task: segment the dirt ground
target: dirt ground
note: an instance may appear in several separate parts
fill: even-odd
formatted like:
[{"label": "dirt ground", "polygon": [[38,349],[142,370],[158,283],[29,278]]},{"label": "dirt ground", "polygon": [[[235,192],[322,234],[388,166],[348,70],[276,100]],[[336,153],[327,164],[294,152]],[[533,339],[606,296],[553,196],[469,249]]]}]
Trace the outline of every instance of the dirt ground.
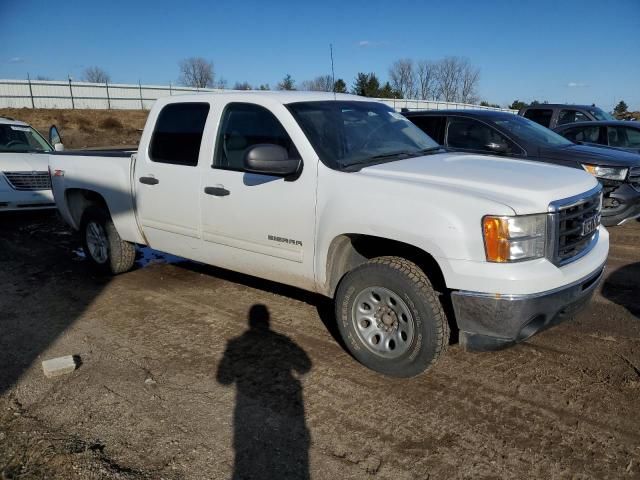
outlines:
[{"label": "dirt ground", "polygon": [[5,116],[29,123],[47,139],[49,128],[54,123],[59,129],[66,149],[81,149],[103,147],[116,147],[120,148],[137,147],[149,111],[135,110],[87,110],[55,109],[1,108],[0,116]]},{"label": "dirt ground", "polygon": [[[640,222],[611,229],[613,243],[605,282],[589,308],[576,317],[513,348],[495,353],[470,354],[453,344],[441,362],[428,374],[407,381],[385,378],[358,365],[334,339],[331,303],[308,293],[148,251],[142,252],[135,271],[112,278],[94,276],[78,249],[76,237],[51,214],[0,216],[0,479],[224,479],[229,478],[304,479],[339,479],[640,478]],[[44,378],[40,361],[69,354],[81,356],[82,364],[74,373],[51,379]]]}]

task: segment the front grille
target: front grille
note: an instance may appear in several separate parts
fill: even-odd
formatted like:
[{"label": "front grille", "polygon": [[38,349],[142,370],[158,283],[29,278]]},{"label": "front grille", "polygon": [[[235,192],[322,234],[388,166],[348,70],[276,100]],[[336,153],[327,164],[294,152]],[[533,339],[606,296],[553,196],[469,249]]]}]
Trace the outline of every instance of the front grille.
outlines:
[{"label": "front grille", "polygon": [[640,167],[632,167],[630,170],[629,175],[628,177],[631,184],[636,190],[640,191]]},{"label": "front grille", "polygon": [[[551,217],[555,227],[554,264],[563,265],[576,259],[588,251],[597,238],[601,215],[602,199],[601,186],[594,190],[583,196],[552,203],[552,213]],[[585,223],[590,221],[595,220],[596,230],[584,232]]]},{"label": "front grille", "polygon": [[32,172],[3,172],[9,183],[14,190],[26,191],[47,190],[51,189],[51,183],[49,173],[46,171],[36,171]]}]

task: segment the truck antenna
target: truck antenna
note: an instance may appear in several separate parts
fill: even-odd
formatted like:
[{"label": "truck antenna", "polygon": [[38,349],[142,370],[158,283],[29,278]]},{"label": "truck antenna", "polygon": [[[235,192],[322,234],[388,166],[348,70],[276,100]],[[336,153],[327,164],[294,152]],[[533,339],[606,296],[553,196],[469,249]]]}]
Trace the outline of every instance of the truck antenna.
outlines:
[{"label": "truck antenna", "polygon": [[331,62],[332,80],[333,88],[332,88],[334,95],[334,100],[336,100],[336,93],[335,76],[334,69],[333,50],[331,42],[330,44],[330,54]]}]

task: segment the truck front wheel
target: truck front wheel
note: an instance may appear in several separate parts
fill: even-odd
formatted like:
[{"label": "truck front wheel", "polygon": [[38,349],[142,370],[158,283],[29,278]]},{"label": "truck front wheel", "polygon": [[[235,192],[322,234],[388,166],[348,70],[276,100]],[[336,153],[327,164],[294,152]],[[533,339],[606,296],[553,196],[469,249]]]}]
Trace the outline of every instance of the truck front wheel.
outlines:
[{"label": "truck front wheel", "polygon": [[135,245],[121,239],[108,212],[103,207],[91,206],[86,209],[81,220],[80,230],[83,248],[86,257],[97,270],[103,273],[119,274],[130,270],[135,260]]},{"label": "truck front wheel", "polygon": [[416,264],[399,257],[378,257],[367,262],[347,274],[341,281],[336,294],[336,316],[339,330],[348,349],[357,360],[372,370],[394,377],[409,377],[417,375],[433,366],[446,349],[449,338],[449,327],[441,304],[425,273]]}]

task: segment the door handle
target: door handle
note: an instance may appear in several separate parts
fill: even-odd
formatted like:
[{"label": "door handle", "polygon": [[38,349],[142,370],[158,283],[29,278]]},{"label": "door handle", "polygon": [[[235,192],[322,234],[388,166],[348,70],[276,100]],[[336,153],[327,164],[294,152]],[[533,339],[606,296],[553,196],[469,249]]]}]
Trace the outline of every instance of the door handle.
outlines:
[{"label": "door handle", "polygon": [[146,176],[144,176],[139,178],[140,183],[148,185],[155,185],[159,183],[159,180],[154,177]]},{"label": "door handle", "polygon": [[208,186],[204,188],[204,193],[210,195],[219,196],[221,197],[230,195],[230,191],[225,188],[221,185],[213,187],[209,186]]}]

